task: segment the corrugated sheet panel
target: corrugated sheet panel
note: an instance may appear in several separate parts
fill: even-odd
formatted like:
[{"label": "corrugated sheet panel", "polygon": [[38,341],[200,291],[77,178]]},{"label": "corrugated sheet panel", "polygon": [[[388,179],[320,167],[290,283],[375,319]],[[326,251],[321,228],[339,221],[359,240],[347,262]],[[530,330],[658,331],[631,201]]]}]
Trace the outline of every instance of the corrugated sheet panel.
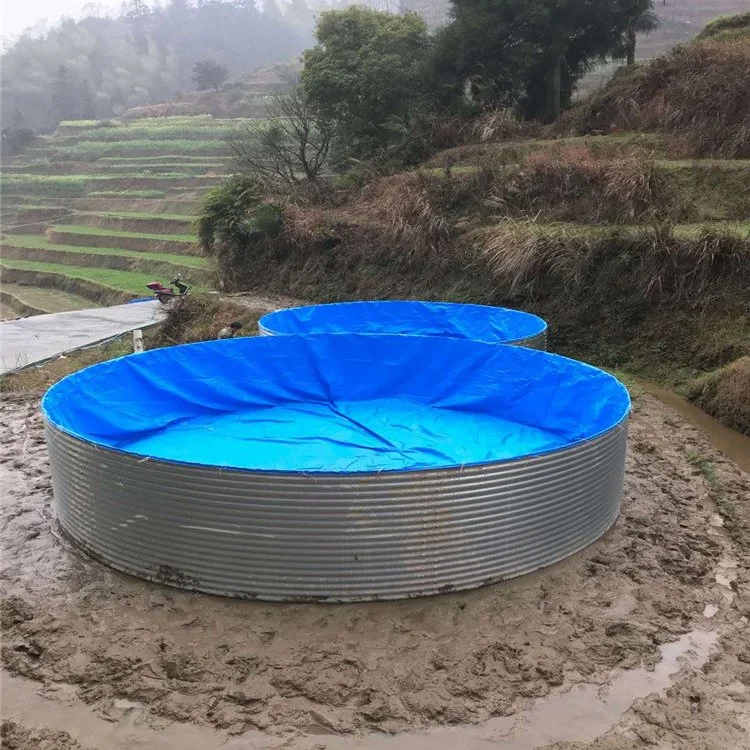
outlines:
[{"label": "corrugated sheet panel", "polygon": [[343,475],[318,475],[248,472],[169,463],[97,447],[46,424],[56,503],[62,528],[87,552],[116,569],[154,581],[215,594],[270,600],[348,601],[405,598],[471,588],[524,574],[555,562],[589,545],[610,527],[620,511],[628,423],[623,422],[600,437],[556,453],[464,469]]}]

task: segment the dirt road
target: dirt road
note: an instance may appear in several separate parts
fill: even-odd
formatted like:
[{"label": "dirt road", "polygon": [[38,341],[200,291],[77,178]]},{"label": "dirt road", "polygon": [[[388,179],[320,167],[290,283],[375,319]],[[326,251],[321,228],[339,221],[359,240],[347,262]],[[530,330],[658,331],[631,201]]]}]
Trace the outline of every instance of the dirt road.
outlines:
[{"label": "dirt road", "polygon": [[115,573],[85,557],[62,538],[54,518],[47,458],[36,401],[6,395],[1,412],[4,553],[2,563],[5,746],[9,748],[108,750],[121,747],[192,748],[416,748],[545,747],[563,750],[632,750],[646,746],[667,750],[750,749],[750,478],[710,448],[701,434],[649,395],[637,397],[632,422],[623,514],[602,541],[566,561],[528,577],[472,592],[404,602],[349,605],[273,605],[208,597],[152,585]]}]

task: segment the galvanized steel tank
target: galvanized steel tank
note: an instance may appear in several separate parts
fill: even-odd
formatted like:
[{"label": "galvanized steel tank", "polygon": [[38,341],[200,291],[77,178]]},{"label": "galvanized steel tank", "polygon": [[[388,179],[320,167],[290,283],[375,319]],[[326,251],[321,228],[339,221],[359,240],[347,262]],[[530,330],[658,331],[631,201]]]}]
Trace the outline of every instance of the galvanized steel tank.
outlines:
[{"label": "galvanized steel tank", "polygon": [[[154,457],[112,445],[117,419],[102,426],[70,416],[116,375],[146,383],[139,413],[126,418],[137,423],[159,396],[155,375],[171,362],[177,370],[187,362],[206,360],[206,381],[226,373],[232,361],[258,368],[263,356],[278,358],[280,352],[312,347],[329,389],[338,389],[326,359],[338,351],[347,368],[370,350],[373,360],[363,365],[378,379],[378,363],[396,356],[380,368],[408,367],[410,356],[398,352],[413,345],[419,358],[434,347],[425,336],[332,336],[292,337],[258,338],[158,350],[89,368],[66,379],[49,391],[43,403],[57,511],[63,530],[85,551],[114,568],[150,580],[213,594],[278,601],[351,601],[406,598],[470,588],[521,575],[560,560],[599,538],[617,518],[621,500],[629,405],[626,392],[612,377],[576,362],[574,377],[591,376],[591,388],[601,388],[595,409],[606,414],[594,436],[573,440],[568,447],[515,458],[442,468],[361,472],[243,470]],[[509,373],[537,372],[539,396],[525,394],[531,404],[569,419],[571,412],[558,401],[569,396],[578,412],[586,409],[575,388],[558,399],[545,387],[541,373],[568,367],[571,361],[541,352],[455,340],[434,367],[435,373],[462,355],[475,370],[477,347],[487,347],[490,367]],[[231,402],[231,377],[216,390],[199,392],[204,402],[221,393]],[[177,392],[187,382],[177,371],[172,382]],[[361,339],[378,340],[375,349]],[[134,394],[123,393],[121,407]],[[164,370],[166,390],[171,376]]]},{"label": "galvanized steel tank", "polygon": [[523,311],[484,305],[406,300],[362,301],[322,304],[282,309],[263,315],[258,324],[261,335],[302,335],[318,333],[355,333],[400,334],[459,338],[517,345],[542,350],[546,348],[548,326],[542,318]]}]

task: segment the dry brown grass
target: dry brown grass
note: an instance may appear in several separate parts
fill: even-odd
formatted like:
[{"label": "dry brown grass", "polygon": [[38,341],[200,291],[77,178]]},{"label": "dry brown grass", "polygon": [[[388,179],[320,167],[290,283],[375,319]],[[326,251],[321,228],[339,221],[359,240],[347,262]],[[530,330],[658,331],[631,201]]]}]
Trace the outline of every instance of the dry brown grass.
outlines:
[{"label": "dry brown grass", "polygon": [[158,330],[154,342],[156,346],[167,346],[216,339],[220,330],[234,320],[242,323],[241,335],[255,335],[257,331],[257,321],[264,311],[254,309],[228,301],[214,294],[195,294],[187,297],[170,307],[165,323]]},{"label": "dry brown grass", "polygon": [[593,223],[625,223],[652,221],[673,212],[673,200],[655,169],[653,159],[644,150],[632,149],[617,157],[602,157],[585,147],[568,147],[561,149],[551,148],[530,153],[518,169],[510,171],[494,188],[488,200],[488,205],[504,214],[534,216],[539,215],[550,221],[573,221]]},{"label": "dry brown grass", "polygon": [[646,66],[622,71],[602,90],[577,107],[561,120],[559,130],[573,130],[580,133],[609,132],[618,130],[664,132],[683,138],[693,154],[701,156],[710,155],[730,158],[750,156],[750,34],[727,40],[706,39],[678,47],[669,55],[655,60]]},{"label": "dry brown grass", "polygon": [[465,214],[480,211],[491,187],[493,176],[491,172],[483,170],[453,176],[426,171],[416,170],[381,179],[365,187],[359,196],[345,211],[347,218],[366,223],[376,223],[387,229],[392,241],[398,244],[413,257],[432,257],[442,247],[446,246],[455,235],[457,225]]},{"label": "dry brown grass", "polygon": [[493,276],[512,298],[523,295],[533,298],[543,296],[614,299],[622,296],[698,309],[722,306],[722,301],[737,294],[741,306],[743,293],[750,285],[750,241],[733,234],[702,233],[694,237],[676,237],[667,224],[630,232],[613,228],[597,230],[583,227],[540,225],[532,221],[505,220],[474,235],[481,245],[483,255]]},{"label": "dry brown grass", "polygon": [[415,123],[415,137],[427,146],[429,151],[437,151],[479,142],[487,143],[504,141],[510,139],[533,137],[539,130],[538,124],[522,121],[512,109],[485,110],[473,118],[462,117],[439,112],[422,118]]},{"label": "dry brown grass", "polygon": [[[126,334],[113,341],[71,353],[25,369],[19,372],[5,375],[0,378],[0,393],[20,393],[40,395],[52,385],[67,375],[94,364],[128,354],[133,352],[132,334]],[[147,338],[152,334],[148,331],[144,334]]]},{"label": "dry brown grass", "polygon": [[690,388],[688,396],[692,401],[724,423],[745,434],[750,435],[750,356],[746,356],[723,368],[700,378]]}]

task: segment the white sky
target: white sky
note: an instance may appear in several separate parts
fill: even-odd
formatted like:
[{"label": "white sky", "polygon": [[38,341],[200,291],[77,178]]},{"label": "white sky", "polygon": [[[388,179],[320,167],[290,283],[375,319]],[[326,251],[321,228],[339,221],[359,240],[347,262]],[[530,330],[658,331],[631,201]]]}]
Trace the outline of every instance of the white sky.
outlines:
[{"label": "white sky", "polygon": [[110,11],[119,9],[119,3],[111,0],[103,0],[99,2],[93,2],[89,0],[0,0],[0,17],[2,24],[1,32],[3,40],[7,43],[13,41],[27,28],[45,20],[50,26],[57,24],[63,15],[77,18],[82,15],[83,8],[92,9],[97,6],[97,15],[107,15]]}]

